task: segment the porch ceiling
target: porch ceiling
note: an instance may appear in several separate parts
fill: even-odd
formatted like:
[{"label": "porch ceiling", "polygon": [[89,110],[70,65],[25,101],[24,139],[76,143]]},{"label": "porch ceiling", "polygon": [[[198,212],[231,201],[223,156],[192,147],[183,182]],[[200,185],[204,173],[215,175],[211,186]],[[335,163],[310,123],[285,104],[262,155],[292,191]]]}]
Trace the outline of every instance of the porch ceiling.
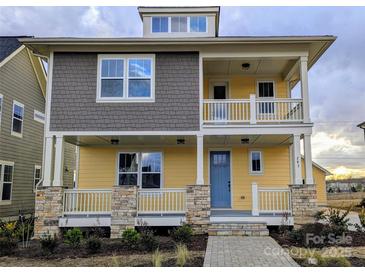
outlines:
[{"label": "porch ceiling", "polygon": [[[216,60],[205,60],[203,64],[204,75],[216,76],[225,75],[256,75],[283,75],[293,67],[296,62],[296,59],[282,58],[262,58],[258,59],[248,58],[243,59],[232,59],[228,60],[224,59]],[[242,64],[246,63],[250,64],[249,69],[242,69]]]},{"label": "porch ceiling", "polygon": [[[116,143],[112,146],[143,146],[149,147],[158,146],[191,146],[196,145],[196,136],[68,136],[64,138],[66,142],[81,146],[111,146],[112,142]],[[231,146],[244,145],[285,145],[290,144],[292,140],[290,135],[220,135],[222,136],[214,135],[204,136],[204,145],[214,146],[227,145]],[[184,144],[177,144],[179,140],[184,140]],[[248,143],[241,143],[245,138]]]}]

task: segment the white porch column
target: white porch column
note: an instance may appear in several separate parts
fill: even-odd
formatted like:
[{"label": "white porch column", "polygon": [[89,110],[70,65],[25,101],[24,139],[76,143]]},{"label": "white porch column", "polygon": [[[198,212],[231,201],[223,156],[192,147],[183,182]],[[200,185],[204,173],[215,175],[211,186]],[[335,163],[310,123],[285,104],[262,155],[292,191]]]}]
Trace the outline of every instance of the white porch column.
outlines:
[{"label": "white porch column", "polygon": [[56,138],[55,151],[54,171],[54,175],[53,186],[62,186],[63,184],[63,170],[64,150],[64,141],[63,136],[57,136]]},{"label": "white porch column", "polygon": [[258,187],[256,182],[253,182],[252,185],[252,216],[259,216],[259,198]]},{"label": "white porch column", "polygon": [[199,185],[203,185],[204,183],[204,168],[203,164],[204,160],[203,161],[204,153],[204,148],[203,144],[204,136],[202,135],[197,135],[197,175],[196,184]]},{"label": "white porch column", "polygon": [[300,70],[301,90],[301,95],[303,102],[303,117],[304,123],[310,123],[310,116],[309,103],[308,84],[308,57],[300,57]]},{"label": "white porch column", "polygon": [[300,135],[295,134],[294,136],[293,134],[293,156],[294,176],[294,184],[298,184],[298,185],[302,184],[302,173],[301,162],[300,143]]},{"label": "white porch column", "polygon": [[256,122],[256,95],[254,94],[250,94],[250,124],[256,124],[257,120]]},{"label": "white porch column", "polygon": [[45,143],[44,146],[45,151],[44,152],[43,173],[43,186],[51,186],[52,178],[52,171],[53,155],[54,143],[53,136],[51,137],[45,137],[44,140]]},{"label": "white porch column", "polygon": [[313,178],[312,158],[311,147],[311,134],[304,134],[304,149],[305,167],[305,183],[308,184],[312,184],[314,183]]}]

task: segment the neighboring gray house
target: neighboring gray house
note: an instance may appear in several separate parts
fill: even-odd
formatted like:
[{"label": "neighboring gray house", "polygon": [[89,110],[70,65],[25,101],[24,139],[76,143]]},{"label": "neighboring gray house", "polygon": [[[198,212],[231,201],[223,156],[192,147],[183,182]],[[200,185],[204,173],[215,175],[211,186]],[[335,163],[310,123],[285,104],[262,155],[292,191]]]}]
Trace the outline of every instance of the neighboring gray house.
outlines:
[{"label": "neighboring gray house", "polygon": [[[35,186],[41,179],[45,114],[46,74],[41,59],[35,56],[24,46],[20,44],[17,37],[0,37],[0,218],[9,217],[15,217],[20,213],[27,214],[34,213]],[[72,184],[75,158],[75,147],[68,147],[65,152],[66,158],[65,179],[68,185]]]}]

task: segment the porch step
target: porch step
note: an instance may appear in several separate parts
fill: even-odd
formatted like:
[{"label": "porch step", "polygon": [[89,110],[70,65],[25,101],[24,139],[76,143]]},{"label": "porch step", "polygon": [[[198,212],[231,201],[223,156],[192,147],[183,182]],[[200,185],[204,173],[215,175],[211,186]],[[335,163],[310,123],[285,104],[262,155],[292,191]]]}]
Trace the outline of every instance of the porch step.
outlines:
[{"label": "porch step", "polygon": [[213,236],[269,236],[269,231],[265,222],[211,222],[208,231],[208,235]]}]

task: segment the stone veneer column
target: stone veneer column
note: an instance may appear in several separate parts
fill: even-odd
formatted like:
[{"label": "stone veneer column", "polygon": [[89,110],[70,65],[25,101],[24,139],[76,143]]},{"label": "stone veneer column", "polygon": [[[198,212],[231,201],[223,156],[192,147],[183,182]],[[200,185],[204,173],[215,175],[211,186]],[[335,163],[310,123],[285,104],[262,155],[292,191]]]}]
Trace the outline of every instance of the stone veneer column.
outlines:
[{"label": "stone veneer column", "polygon": [[111,211],[112,209],[111,218],[111,238],[120,238],[123,231],[127,228],[135,228],[135,220],[137,213],[137,186],[115,186],[112,188],[111,205]]},{"label": "stone veneer column", "polygon": [[63,187],[57,186],[50,186],[48,187],[42,187],[38,189],[36,193],[35,204],[35,216],[34,233],[34,237],[38,239],[44,234],[56,234],[58,237],[60,233],[59,223],[59,219],[62,215],[63,205]]},{"label": "stone veneer column", "polygon": [[211,199],[210,196],[210,185],[188,185],[187,188],[186,198],[187,202],[187,208],[186,219],[187,223],[191,225],[195,233],[199,234],[203,233],[207,233],[210,220]]},{"label": "stone veneer column", "polygon": [[294,220],[294,225],[297,226],[304,225],[302,224],[313,222],[314,220],[314,215],[317,210],[317,200],[316,185],[312,184],[303,184],[299,185],[290,185],[292,205],[292,209]]}]

